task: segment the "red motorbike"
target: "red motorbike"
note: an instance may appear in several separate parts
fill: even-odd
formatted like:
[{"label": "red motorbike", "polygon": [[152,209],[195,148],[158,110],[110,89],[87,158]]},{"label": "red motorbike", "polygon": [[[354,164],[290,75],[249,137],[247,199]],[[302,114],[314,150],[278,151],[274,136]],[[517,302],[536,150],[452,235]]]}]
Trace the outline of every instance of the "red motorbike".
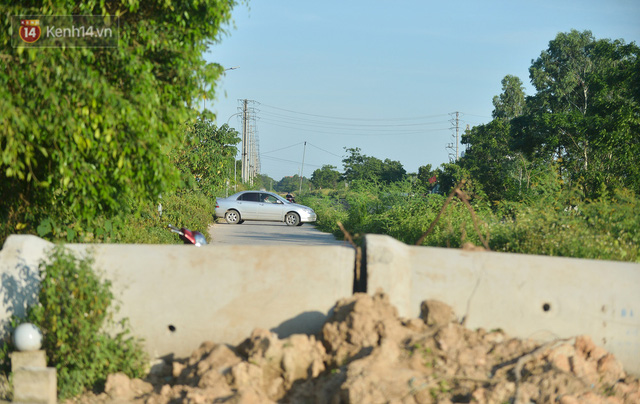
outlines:
[{"label": "red motorbike", "polygon": [[177,233],[182,241],[186,244],[192,244],[198,247],[204,245],[208,245],[205,236],[201,233],[197,231],[192,231],[184,227],[179,229],[169,223],[168,227],[172,232]]}]

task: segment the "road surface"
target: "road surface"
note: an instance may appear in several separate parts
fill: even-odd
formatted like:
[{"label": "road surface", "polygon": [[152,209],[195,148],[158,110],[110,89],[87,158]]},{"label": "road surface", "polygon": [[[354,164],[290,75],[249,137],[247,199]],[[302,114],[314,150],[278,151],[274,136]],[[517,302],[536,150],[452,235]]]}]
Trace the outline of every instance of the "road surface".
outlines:
[{"label": "road surface", "polygon": [[316,229],[314,225],[305,223],[303,226],[287,226],[285,223],[261,221],[247,221],[242,224],[228,224],[225,222],[218,222],[209,227],[209,232],[211,244],[275,245],[347,245],[345,241],[339,241],[331,234],[323,233]]}]

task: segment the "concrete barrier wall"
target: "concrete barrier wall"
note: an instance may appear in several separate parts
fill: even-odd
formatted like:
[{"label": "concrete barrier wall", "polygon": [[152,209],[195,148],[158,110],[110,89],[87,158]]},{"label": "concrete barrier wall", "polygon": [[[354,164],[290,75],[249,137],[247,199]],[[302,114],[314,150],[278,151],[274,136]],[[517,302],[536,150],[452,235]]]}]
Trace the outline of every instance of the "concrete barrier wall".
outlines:
[{"label": "concrete barrier wall", "polygon": [[390,293],[390,298],[403,316],[412,317],[419,315],[421,301],[428,299],[438,299],[452,306],[460,319],[466,318],[465,324],[470,328],[501,329],[513,336],[536,339],[542,341],[585,334],[590,335],[596,343],[616,355],[630,373],[640,375],[640,264],[477,251],[408,246],[387,236],[366,235],[366,251],[367,291],[372,294],[378,287]]},{"label": "concrete barrier wall", "polygon": [[[352,248],[340,246],[206,246],[199,248],[186,245],[135,245],[98,244],[94,245],[67,245],[81,255],[93,249],[97,269],[104,271],[104,276],[113,282],[113,290],[120,303],[119,317],[128,317],[134,335],[144,338],[146,347],[153,358],[173,354],[179,357],[187,356],[204,341],[211,340],[217,342],[236,344],[248,336],[255,327],[271,329],[283,337],[293,333],[319,331],[331,308],[338,299],[348,296],[352,293],[355,252]],[[2,280],[0,319],[7,319],[10,312],[22,315],[27,304],[37,301],[37,265],[51,244],[33,236],[10,236],[0,252],[0,272]]]},{"label": "concrete barrier wall", "polygon": [[[208,246],[199,248],[179,245],[98,245],[68,245],[80,254],[93,250],[97,266],[114,285],[113,289],[121,304],[120,317],[129,317],[132,333],[145,339],[147,349],[153,357],[174,354],[179,357],[187,356],[205,340],[237,344],[256,327],[271,329],[284,336],[299,332],[313,333],[319,330],[335,302],[352,294],[355,254],[352,248],[340,246]],[[422,300],[438,299],[452,306],[459,317],[469,328],[502,329],[512,336],[545,340],[586,334],[621,360],[628,372],[640,375],[640,264],[408,246],[387,236],[366,235],[363,267],[369,294],[382,287],[403,317],[418,317]],[[24,315],[26,306],[37,301],[38,279],[37,265],[51,244],[34,236],[10,236],[0,252],[0,319],[6,323],[10,314]]]}]

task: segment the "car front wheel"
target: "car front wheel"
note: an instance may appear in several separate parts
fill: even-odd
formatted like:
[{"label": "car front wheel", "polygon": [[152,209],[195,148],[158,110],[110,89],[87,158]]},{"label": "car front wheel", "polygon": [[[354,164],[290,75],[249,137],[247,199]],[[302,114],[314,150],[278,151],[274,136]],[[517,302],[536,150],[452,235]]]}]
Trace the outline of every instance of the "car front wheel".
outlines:
[{"label": "car front wheel", "polygon": [[225,219],[227,223],[232,224],[237,224],[241,223],[240,216],[238,212],[234,210],[230,210],[225,213]]},{"label": "car front wheel", "polygon": [[300,222],[300,217],[297,213],[293,212],[291,212],[286,214],[285,219],[285,223],[289,226],[297,226]]}]

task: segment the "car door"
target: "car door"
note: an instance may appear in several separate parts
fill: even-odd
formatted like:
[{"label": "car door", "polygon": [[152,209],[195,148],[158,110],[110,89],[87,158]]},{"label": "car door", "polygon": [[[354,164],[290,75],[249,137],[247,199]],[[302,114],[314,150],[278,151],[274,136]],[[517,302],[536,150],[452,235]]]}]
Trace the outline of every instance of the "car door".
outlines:
[{"label": "car door", "polygon": [[259,220],[278,221],[283,220],[284,213],[283,212],[284,208],[284,204],[278,199],[274,195],[267,193],[260,193],[260,201],[258,211]]},{"label": "car door", "polygon": [[260,196],[260,192],[246,192],[238,197],[236,204],[238,210],[243,220],[259,220],[258,212]]}]

